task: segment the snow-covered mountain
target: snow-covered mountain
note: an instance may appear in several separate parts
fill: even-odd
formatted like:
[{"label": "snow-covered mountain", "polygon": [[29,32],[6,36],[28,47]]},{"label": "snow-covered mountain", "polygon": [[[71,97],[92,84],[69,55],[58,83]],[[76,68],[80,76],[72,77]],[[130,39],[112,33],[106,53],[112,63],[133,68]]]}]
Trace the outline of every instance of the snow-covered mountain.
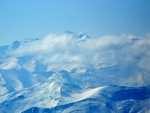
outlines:
[{"label": "snow-covered mountain", "polygon": [[74,101],[70,103],[62,105],[59,105],[55,107],[49,108],[45,108],[33,107],[23,112],[24,113],[42,112],[45,113],[77,113],[75,112],[84,113],[126,113],[124,112],[133,113],[138,113],[136,112],[142,113],[146,113],[150,112],[150,111],[149,107],[150,103],[149,95],[150,87],[132,88],[114,86],[111,86],[107,87],[100,87],[93,89],[90,90],[80,94],[76,94],[79,96],[72,98],[77,98],[76,101]]},{"label": "snow-covered mountain", "polygon": [[40,39],[31,39],[20,41],[14,41],[12,45],[0,46],[0,113],[18,113],[23,112],[27,113],[46,112],[57,112],[61,113],[78,112],[82,113],[87,112],[95,112],[97,113],[102,112],[107,113],[111,112],[114,113],[118,112],[120,113],[129,112],[133,113],[138,112],[150,112],[150,99],[149,101],[150,93],[150,68],[149,70],[150,62],[150,38],[146,36],[145,37],[125,36],[106,36],[98,38],[91,38],[85,33],[78,33],[78,34],[68,31],[64,32],[66,33],[48,35],[47,37]]},{"label": "snow-covered mountain", "polygon": [[89,113],[94,112],[98,113],[101,112],[108,113],[112,112],[112,113],[116,112],[121,113],[127,112],[131,113],[140,112],[149,112],[150,98],[150,86],[140,87],[128,87],[110,86],[106,86],[89,89],[84,89],[78,86],[70,84],[66,84],[51,82],[47,82],[35,86],[6,95],[0,97],[1,101],[0,109],[1,107],[1,112],[7,113],[11,112],[20,113],[20,112],[27,113],[65,113],[78,112],[82,113],[87,112]]}]

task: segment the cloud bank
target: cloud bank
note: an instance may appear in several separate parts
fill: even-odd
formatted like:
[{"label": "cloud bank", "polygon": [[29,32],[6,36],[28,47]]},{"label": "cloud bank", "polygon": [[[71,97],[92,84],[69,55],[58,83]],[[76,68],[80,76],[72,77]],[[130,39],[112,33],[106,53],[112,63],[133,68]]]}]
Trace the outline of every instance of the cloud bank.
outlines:
[{"label": "cloud bank", "polygon": [[7,62],[3,62],[0,67],[2,69],[11,69],[17,67],[22,66],[30,72],[58,72],[62,70],[65,70],[69,72],[74,72],[82,74],[87,72],[90,73],[93,73],[89,75],[101,77],[100,80],[106,78],[107,83],[109,83],[109,79],[118,80],[116,79],[121,78],[125,85],[130,84],[134,81],[139,85],[149,84],[150,75],[149,77],[150,69],[150,36],[139,37],[131,35],[125,35],[115,36],[109,35],[96,38],[91,38],[84,33],[80,33],[76,34],[71,32],[59,34],[51,34],[41,39],[30,40],[19,42],[18,41],[17,46],[12,45],[10,50],[7,52],[7,56],[11,61],[7,59]]},{"label": "cloud bank", "polygon": [[86,66],[91,65],[97,67],[111,65],[115,64],[119,62],[134,63],[139,67],[144,69],[149,70],[150,62],[150,37],[147,36],[143,37],[139,37],[128,35],[129,36],[124,35],[120,36],[105,36],[97,38],[89,38],[85,39],[86,35],[81,36],[83,37],[79,37],[77,36],[79,35],[63,33],[65,34],[52,34],[38,40],[30,41],[23,43],[15,50],[9,51],[8,55],[12,55],[16,57],[19,57],[27,55],[29,56],[33,56],[37,59],[41,60],[44,64],[53,64],[76,63],[80,63],[86,65]]}]

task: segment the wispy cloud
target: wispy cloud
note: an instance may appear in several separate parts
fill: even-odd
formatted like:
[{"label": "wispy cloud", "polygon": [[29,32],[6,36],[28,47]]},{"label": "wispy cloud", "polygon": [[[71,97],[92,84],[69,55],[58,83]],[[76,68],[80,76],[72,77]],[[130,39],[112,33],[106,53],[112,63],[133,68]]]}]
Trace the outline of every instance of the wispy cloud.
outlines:
[{"label": "wispy cloud", "polygon": [[19,69],[21,67],[18,63],[18,60],[15,58],[9,58],[5,60],[4,63],[3,62],[0,66],[0,69],[7,70],[15,68]]}]

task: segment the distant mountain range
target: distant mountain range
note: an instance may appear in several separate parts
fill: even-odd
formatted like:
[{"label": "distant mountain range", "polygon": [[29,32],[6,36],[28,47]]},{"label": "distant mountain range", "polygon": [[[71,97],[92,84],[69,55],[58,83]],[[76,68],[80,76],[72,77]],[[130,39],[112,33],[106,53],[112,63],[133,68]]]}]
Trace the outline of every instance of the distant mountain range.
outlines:
[{"label": "distant mountain range", "polygon": [[20,41],[14,41],[12,45],[0,46],[0,113],[76,113],[146,113],[150,112],[150,68],[149,70],[150,62],[150,51],[149,38],[146,37],[140,38],[132,36],[106,36],[98,38],[91,38],[85,33],[78,33],[78,34],[68,31],[64,33],[56,34],[51,34],[44,38],[40,39],[31,39]]}]

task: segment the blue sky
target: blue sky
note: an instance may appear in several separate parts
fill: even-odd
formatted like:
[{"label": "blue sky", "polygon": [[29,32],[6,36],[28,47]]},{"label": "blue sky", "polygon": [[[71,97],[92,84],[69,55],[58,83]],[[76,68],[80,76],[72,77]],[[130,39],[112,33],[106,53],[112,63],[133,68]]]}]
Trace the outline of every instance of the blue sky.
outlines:
[{"label": "blue sky", "polygon": [[0,0],[0,45],[11,44],[12,41],[17,40],[21,40],[27,38],[41,38],[51,33],[63,32],[67,30],[75,32],[85,32],[92,37],[98,37],[104,35],[113,35],[128,34],[139,35],[137,36],[144,35],[150,33],[150,0]]}]

